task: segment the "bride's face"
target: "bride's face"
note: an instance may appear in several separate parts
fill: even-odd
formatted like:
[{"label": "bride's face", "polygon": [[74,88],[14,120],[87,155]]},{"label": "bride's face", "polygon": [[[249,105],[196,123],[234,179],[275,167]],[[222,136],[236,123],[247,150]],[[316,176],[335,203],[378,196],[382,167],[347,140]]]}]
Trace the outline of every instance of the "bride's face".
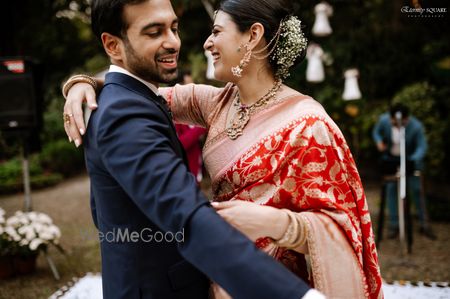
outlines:
[{"label": "bride's face", "polygon": [[249,36],[239,31],[237,26],[229,15],[221,11],[218,11],[214,23],[211,35],[207,39],[204,44],[204,49],[210,51],[213,57],[215,72],[214,74],[216,79],[225,82],[235,82],[238,77],[232,76],[231,68],[239,64],[245,53],[245,48],[243,47],[239,50],[240,46],[244,45],[246,41],[245,38]]}]

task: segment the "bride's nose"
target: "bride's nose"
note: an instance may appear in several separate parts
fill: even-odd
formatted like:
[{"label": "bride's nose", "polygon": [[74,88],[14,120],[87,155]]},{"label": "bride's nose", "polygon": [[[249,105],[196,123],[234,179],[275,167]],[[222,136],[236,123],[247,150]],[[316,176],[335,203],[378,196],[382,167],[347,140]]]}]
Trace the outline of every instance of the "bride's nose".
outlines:
[{"label": "bride's nose", "polygon": [[211,49],[213,45],[212,39],[212,35],[210,35],[206,40],[203,46],[204,49],[210,51],[211,51]]}]

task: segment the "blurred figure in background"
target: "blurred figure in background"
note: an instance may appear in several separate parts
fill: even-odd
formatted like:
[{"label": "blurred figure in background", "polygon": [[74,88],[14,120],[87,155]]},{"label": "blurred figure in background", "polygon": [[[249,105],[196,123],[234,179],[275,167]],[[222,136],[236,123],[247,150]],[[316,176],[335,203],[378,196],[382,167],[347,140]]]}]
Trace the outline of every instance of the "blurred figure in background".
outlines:
[{"label": "blurred figure in background", "polygon": [[[410,197],[415,204],[419,219],[420,225],[420,233],[431,239],[436,238],[429,225],[427,217],[427,213],[422,189],[421,176],[423,168],[423,160],[427,150],[427,143],[423,125],[416,117],[410,116],[408,107],[401,104],[397,104],[391,107],[390,111],[381,115],[373,130],[373,138],[376,144],[378,151],[382,153],[382,169],[383,175],[395,175],[399,169],[400,163],[400,127],[405,126],[406,158],[407,190]],[[398,211],[398,201],[397,182],[393,181],[386,182],[386,189],[387,203],[389,211],[389,229],[388,238],[395,238],[398,234],[399,230]],[[400,116],[399,120],[396,116]]]},{"label": "blurred figure in background", "polygon": [[186,152],[188,160],[190,172],[195,176],[198,183],[200,183],[202,179],[202,166],[203,166],[201,141],[206,132],[207,131],[203,128],[195,126],[180,124],[176,124],[176,128],[177,134]]},{"label": "blurred figure in background", "polygon": [[[203,177],[203,173],[202,144],[202,140],[206,133],[206,129],[196,126],[181,124],[175,124],[177,134],[185,150],[188,159],[189,167],[190,172],[196,177],[197,183],[200,183]],[[187,84],[194,83],[191,73],[188,71],[179,71],[179,74],[176,83],[181,84]]]}]

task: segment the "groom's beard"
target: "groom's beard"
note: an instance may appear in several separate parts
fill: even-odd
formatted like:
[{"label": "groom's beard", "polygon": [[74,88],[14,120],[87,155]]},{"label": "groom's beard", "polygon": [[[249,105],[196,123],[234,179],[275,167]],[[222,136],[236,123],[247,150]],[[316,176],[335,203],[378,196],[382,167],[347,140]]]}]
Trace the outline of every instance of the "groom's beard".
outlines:
[{"label": "groom's beard", "polygon": [[157,62],[158,57],[162,55],[177,53],[175,49],[169,50],[164,53],[156,53],[153,61],[143,56],[139,56],[133,48],[127,39],[124,39],[125,53],[129,70],[140,78],[148,82],[164,83],[168,83],[172,82],[176,79],[178,75],[178,71],[176,68],[171,70],[163,69],[159,69]]}]

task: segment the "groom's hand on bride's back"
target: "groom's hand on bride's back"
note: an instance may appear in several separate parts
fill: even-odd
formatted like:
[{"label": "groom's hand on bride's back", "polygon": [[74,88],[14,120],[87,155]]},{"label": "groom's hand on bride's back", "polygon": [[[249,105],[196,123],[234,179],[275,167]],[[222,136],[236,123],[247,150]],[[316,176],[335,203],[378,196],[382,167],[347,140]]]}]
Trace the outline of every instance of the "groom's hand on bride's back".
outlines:
[{"label": "groom's hand on bride's back", "polygon": [[82,136],[86,131],[86,127],[84,122],[83,103],[87,103],[88,108],[94,111],[97,107],[96,98],[96,94],[94,88],[90,85],[86,83],[77,83],[69,89],[64,107],[64,112],[69,121],[64,121],[64,128],[70,142],[74,142],[77,147],[82,144]]}]

